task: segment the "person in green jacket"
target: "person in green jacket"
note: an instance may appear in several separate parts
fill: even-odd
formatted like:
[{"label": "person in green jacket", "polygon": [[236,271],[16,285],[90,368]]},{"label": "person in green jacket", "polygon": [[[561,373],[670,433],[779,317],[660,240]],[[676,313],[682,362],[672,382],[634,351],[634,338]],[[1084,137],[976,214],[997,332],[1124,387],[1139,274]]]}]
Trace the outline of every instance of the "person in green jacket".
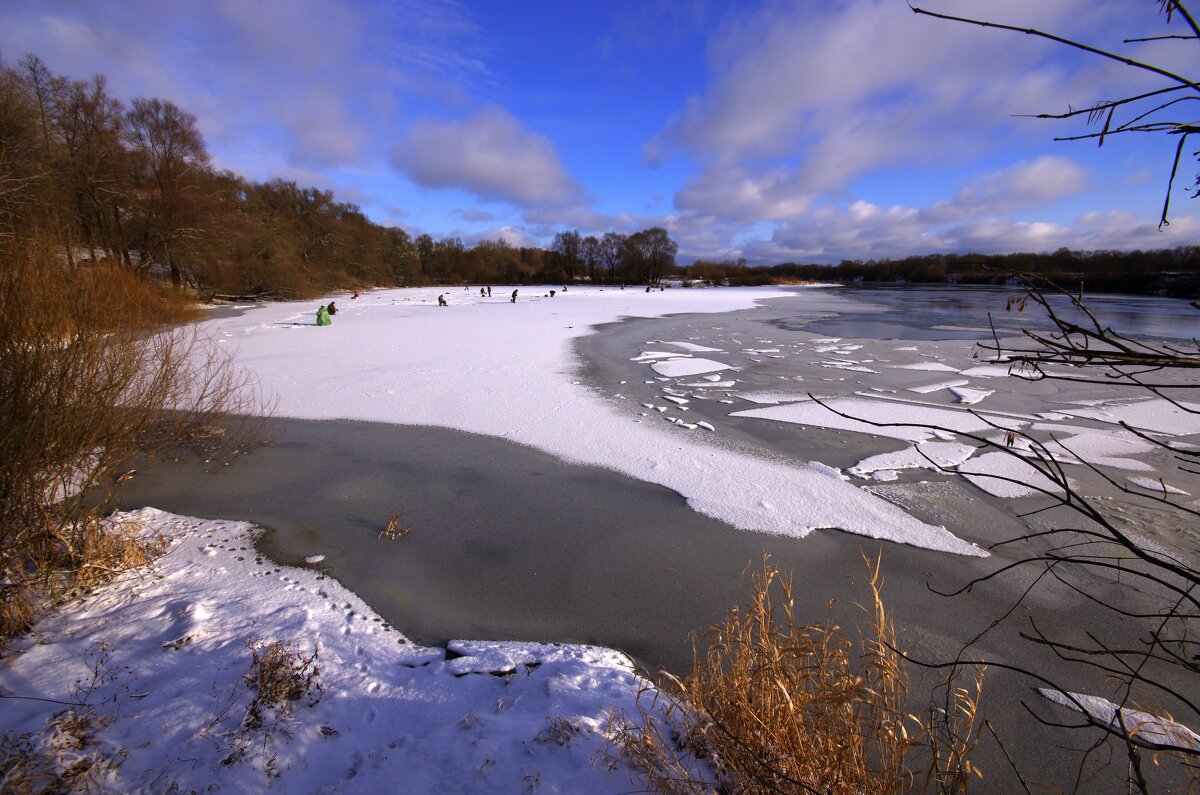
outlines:
[{"label": "person in green jacket", "polygon": [[331,319],[327,306],[320,306],[317,311],[316,316],[316,324],[319,326],[327,326],[331,325]]}]

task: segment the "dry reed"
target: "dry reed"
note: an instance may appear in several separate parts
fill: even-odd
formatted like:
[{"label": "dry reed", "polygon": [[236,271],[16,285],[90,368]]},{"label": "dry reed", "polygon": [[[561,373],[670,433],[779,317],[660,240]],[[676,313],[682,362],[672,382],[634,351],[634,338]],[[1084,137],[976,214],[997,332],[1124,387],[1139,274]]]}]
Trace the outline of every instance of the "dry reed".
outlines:
[{"label": "dry reed", "polygon": [[[894,629],[881,596],[882,581],[878,560],[868,561],[871,604],[852,632],[835,623],[798,623],[791,582],[766,562],[754,576],[750,597],[744,605],[735,606],[725,620],[705,633],[710,645],[702,658],[697,651],[693,673],[682,680],[669,677],[664,686],[639,696],[639,716],[611,716],[609,722],[610,749],[641,774],[651,792],[815,793],[839,795],[906,792],[917,779],[910,766],[913,751],[921,746],[936,761],[925,785],[941,792],[962,792],[968,775],[979,773],[969,761],[979,734],[972,726],[979,693],[957,688],[951,695],[955,720],[944,721],[937,745],[930,747],[927,723],[906,712],[907,680]],[[972,740],[962,740],[963,713],[970,715]]]}]

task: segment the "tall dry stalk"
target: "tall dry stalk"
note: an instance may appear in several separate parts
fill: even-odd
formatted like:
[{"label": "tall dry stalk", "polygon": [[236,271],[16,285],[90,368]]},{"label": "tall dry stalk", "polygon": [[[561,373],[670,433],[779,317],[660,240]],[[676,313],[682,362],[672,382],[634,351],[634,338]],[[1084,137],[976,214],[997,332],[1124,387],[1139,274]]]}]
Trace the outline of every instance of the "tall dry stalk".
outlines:
[{"label": "tall dry stalk", "polygon": [[63,266],[55,246],[33,239],[18,241],[4,240],[0,285],[0,504],[0,638],[26,625],[38,604],[139,556],[124,548],[135,541],[106,533],[93,508],[98,495],[113,487],[118,466],[137,452],[151,452],[169,445],[198,443],[214,452],[235,450],[244,440],[238,418],[255,415],[261,402],[249,383],[233,369],[229,357],[191,326],[162,327],[162,319],[179,319],[179,301],[166,298],[127,272],[100,266],[70,271]]},{"label": "tall dry stalk", "polygon": [[[980,672],[975,692],[960,688],[951,692],[953,719],[942,721],[934,744],[933,720],[946,717],[935,710],[928,722],[906,712],[907,679],[895,632],[881,596],[882,582],[878,559],[868,562],[871,601],[862,620],[850,631],[835,622],[798,624],[791,582],[767,563],[754,575],[750,598],[705,634],[710,643],[703,658],[697,654],[693,673],[683,680],[671,679],[667,686],[676,696],[656,691],[651,705],[640,699],[638,717],[613,716],[608,723],[612,746],[625,762],[641,773],[650,790],[659,792],[818,793],[825,795],[862,795],[905,792],[917,781],[911,765],[914,750],[922,747],[921,765],[933,760],[926,786],[940,792],[963,792],[968,777],[979,772],[969,763],[977,731],[956,716],[974,715],[983,681]],[[965,740],[959,732],[974,733]]]}]

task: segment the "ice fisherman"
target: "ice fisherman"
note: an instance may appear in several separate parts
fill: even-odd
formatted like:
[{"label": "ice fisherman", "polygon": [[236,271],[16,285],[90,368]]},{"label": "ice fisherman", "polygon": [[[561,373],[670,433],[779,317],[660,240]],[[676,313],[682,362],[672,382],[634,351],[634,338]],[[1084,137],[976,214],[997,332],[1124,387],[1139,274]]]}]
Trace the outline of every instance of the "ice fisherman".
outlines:
[{"label": "ice fisherman", "polygon": [[331,326],[331,319],[327,306],[321,305],[316,312],[316,326]]},{"label": "ice fisherman", "polygon": [[512,292],[511,297],[511,302],[514,303],[516,302],[518,294],[518,290],[516,289],[515,288]]},{"label": "ice fisherman", "polygon": [[444,294],[439,294],[438,299],[438,306],[445,307],[449,305],[446,300]]},{"label": "ice fisherman", "polygon": [[331,302],[328,306],[328,312],[331,316],[337,314],[338,311],[335,305],[335,302],[331,301]]}]

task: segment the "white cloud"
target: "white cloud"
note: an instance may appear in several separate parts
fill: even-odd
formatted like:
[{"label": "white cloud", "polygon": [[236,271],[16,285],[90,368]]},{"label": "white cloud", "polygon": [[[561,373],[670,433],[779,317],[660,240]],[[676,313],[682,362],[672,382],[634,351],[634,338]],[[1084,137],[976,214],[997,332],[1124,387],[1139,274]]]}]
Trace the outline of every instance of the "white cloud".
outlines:
[{"label": "white cloud", "polygon": [[387,145],[400,131],[394,121],[398,104],[411,97],[455,101],[469,84],[487,75],[477,56],[476,28],[455,0],[396,0],[388,2],[335,2],[331,0],[268,0],[252,3],[224,0],[208,3],[164,3],[153,0],[95,0],[85,3],[16,2],[0,8],[0,51],[11,64],[26,51],[40,55],[54,71],[79,79],[100,71],[110,77],[110,90],[126,102],[139,95],[165,98],[195,114],[220,168],[261,164],[246,175],[261,179],[276,175],[279,165],[318,168],[356,166],[386,158]]},{"label": "white cloud", "polygon": [[[837,196],[874,168],[892,165],[946,167],[962,165],[995,148],[1016,130],[1027,136],[1036,125],[1012,120],[1013,113],[1059,109],[1072,99],[1091,97],[1089,82],[1098,66],[1067,71],[1055,57],[1059,50],[1029,37],[989,35],[975,28],[916,17],[902,1],[860,0],[841,4],[781,3],[729,20],[713,37],[710,55],[712,75],[704,91],[687,99],[678,113],[644,147],[648,158],[662,158],[672,150],[688,153],[704,166],[675,197],[680,209],[740,217],[786,218],[815,200]],[[987,13],[1053,29],[1074,17],[1084,0],[1048,4],[1026,0],[1011,0]],[[976,12],[978,8],[960,1],[936,4]]]},{"label": "white cloud", "polygon": [[993,254],[1018,251],[1045,252],[1065,247],[1076,250],[1112,250],[1157,249],[1193,244],[1200,236],[1200,220],[1184,215],[1159,232],[1156,222],[1125,212],[1089,212],[1067,223],[1044,220],[1021,221],[998,216],[969,218],[953,226],[932,226],[925,222],[926,210],[901,206],[883,207],[860,201],[843,208],[825,206],[797,219],[777,225],[770,236],[746,242],[738,251],[754,264],[772,264],[785,261],[835,263],[845,259],[867,260],[933,253],[970,252]]},{"label": "white cloud", "polygon": [[1029,161],[1024,161],[1004,169],[985,173],[970,180],[952,199],[938,202],[921,213],[923,219],[930,223],[944,223],[972,216],[984,215],[1020,209],[1028,210],[1046,205],[1056,200],[1082,193],[1088,188],[1088,178],[1086,170],[1073,161],[1062,157],[1046,155]]},{"label": "white cloud", "polygon": [[499,107],[491,106],[464,120],[451,122],[419,120],[393,149],[393,165],[419,184],[428,187],[455,187],[464,189],[485,200],[504,200],[520,206],[561,206],[579,203],[584,192],[564,168],[552,143],[548,138],[528,130],[511,114]]}]

